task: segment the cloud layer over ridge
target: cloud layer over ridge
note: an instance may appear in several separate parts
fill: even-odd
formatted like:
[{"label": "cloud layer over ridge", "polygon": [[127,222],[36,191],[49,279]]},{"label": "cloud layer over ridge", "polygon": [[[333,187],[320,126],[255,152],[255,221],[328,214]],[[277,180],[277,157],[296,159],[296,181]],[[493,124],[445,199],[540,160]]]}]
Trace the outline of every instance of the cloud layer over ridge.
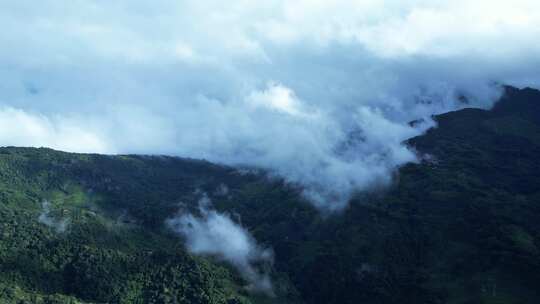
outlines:
[{"label": "cloud layer over ridge", "polygon": [[[255,2],[251,1],[101,1],[83,0],[67,1],[45,0],[40,2],[21,0],[0,4],[0,26],[4,29],[0,40],[0,93],[0,145],[43,146],[79,152],[168,154],[206,159],[227,164],[263,167],[306,188],[306,196],[323,209],[342,209],[354,191],[390,181],[390,172],[400,165],[415,160],[414,154],[401,144],[403,140],[419,134],[429,126],[430,115],[468,106],[490,107],[500,93],[494,83],[539,86],[540,57],[540,2],[531,0],[503,1],[335,1],[312,0]],[[426,118],[426,124],[413,128],[406,123],[417,118]]]}]

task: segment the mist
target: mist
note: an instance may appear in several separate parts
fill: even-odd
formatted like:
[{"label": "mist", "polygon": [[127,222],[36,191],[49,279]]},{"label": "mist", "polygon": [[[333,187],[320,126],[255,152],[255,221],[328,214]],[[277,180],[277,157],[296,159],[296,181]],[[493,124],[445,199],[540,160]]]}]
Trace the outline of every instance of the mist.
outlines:
[{"label": "mist", "polygon": [[42,210],[38,217],[38,221],[43,224],[53,229],[58,233],[65,233],[70,223],[71,222],[69,218],[55,218],[51,213],[51,205],[49,201],[45,200],[41,203]]},{"label": "mist", "polygon": [[[353,193],[392,182],[392,172],[405,163],[417,161],[417,155],[402,143],[433,126],[432,115],[467,107],[490,108],[501,94],[500,84],[538,87],[540,59],[540,3],[531,0],[505,1],[316,1],[274,1],[270,3],[199,1],[125,1],[101,2],[81,0],[60,4],[54,0],[36,1],[23,0],[0,4],[0,25],[4,30],[0,41],[0,75],[0,145],[41,146],[76,152],[163,154],[205,159],[230,165],[258,167],[303,188],[305,197],[323,211],[343,211]],[[424,124],[409,126],[409,121],[423,118]]]},{"label": "mist", "polygon": [[262,248],[245,228],[233,221],[229,215],[220,213],[213,209],[211,201],[206,194],[203,194],[198,203],[199,214],[195,215],[182,210],[177,216],[167,220],[167,225],[176,232],[184,237],[188,251],[194,254],[214,256],[234,266],[249,284],[248,289],[257,292],[263,292],[272,295],[273,293],[269,274],[256,265],[271,265],[273,258],[272,250]]}]

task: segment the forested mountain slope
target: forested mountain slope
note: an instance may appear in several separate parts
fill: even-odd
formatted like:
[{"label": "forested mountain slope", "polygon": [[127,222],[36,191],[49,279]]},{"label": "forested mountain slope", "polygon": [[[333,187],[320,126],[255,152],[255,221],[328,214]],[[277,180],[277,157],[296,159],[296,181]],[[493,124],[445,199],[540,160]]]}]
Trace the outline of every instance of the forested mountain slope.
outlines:
[{"label": "forested mountain slope", "polygon": [[[506,87],[506,93],[492,110],[466,109],[437,116],[438,127],[406,143],[418,152],[421,162],[404,166],[396,172],[394,186],[356,195],[347,210],[337,214],[321,214],[300,196],[300,190],[264,176],[262,172],[241,170],[197,160],[152,156],[114,156],[73,154],[44,149],[7,147],[0,149],[0,303],[355,303],[540,303],[540,91]],[[250,232],[261,245],[273,248],[274,262],[270,270],[275,296],[247,292],[246,283],[233,267],[215,258],[196,256],[187,252],[181,238],[164,224],[181,209],[196,211],[200,193],[207,193],[218,211],[228,214]]]}]

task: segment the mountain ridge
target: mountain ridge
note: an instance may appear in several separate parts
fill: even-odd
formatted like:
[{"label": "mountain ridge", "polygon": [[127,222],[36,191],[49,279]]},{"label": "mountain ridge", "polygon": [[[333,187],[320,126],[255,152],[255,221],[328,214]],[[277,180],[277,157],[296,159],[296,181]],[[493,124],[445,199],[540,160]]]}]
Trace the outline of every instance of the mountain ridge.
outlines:
[{"label": "mountain ridge", "polygon": [[[396,174],[396,183],[383,191],[361,193],[353,198],[346,211],[328,217],[322,215],[302,197],[299,189],[257,173],[240,173],[234,168],[205,161],[164,156],[73,154],[45,148],[0,148],[0,211],[3,226],[0,241],[0,299],[7,303],[107,303],[439,303],[536,303],[540,298],[535,287],[540,280],[540,160],[540,90],[505,87],[505,94],[492,110],[464,109],[435,116],[437,127],[407,141],[407,145],[416,150],[421,162],[403,165]],[[209,195],[217,212],[231,215],[264,246],[273,248],[274,258],[271,274],[277,298],[248,293],[243,287],[246,283],[232,267],[213,257],[196,257],[185,250],[181,239],[164,226],[165,221],[179,210],[179,202],[195,213],[201,191]],[[50,216],[57,220],[70,218],[67,232],[61,233],[37,220],[43,212],[43,199],[51,202]],[[217,190],[226,185],[228,195],[220,195]]]}]

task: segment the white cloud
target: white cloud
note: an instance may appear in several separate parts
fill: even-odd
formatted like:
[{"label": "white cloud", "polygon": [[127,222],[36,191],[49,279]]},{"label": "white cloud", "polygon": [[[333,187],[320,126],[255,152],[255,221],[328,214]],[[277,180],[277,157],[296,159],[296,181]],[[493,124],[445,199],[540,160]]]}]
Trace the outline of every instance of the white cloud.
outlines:
[{"label": "white cloud", "polygon": [[108,144],[101,140],[98,135],[89,130],[86,130],[80,126],[78,121],[73,121],[69,118],[63,117],[58,117],[51,119],[45,116],[37,114],[31,114],[19,109],[9,107],[0,108],[0,141],[2,145],[13,146],[38,146],[49,147],[57,149],[78,152],[93,151],[101,153],[109,153],[114,151]]},{"label": "white cloud", "polygon": [[0,60],[0,123],[4,128],[0,135],[1,145],[46,146],[76,152],[161,153],[200,158],[227,163],[264,167],[306,188],[306,194],[324,209],[341,209],[355,189],[361,190],[380,182],[388,182],[392,169],[415,158],[400,142],[423,131],[407,126],[408,121],[459,108],[458,95],[466,95],[472,106],[489,107],[500,92],[492,86],[493,82],[538,86],[540,59],[540,1],[427,1],[315,0],[258,2],[248,1],[126,1],[102,2],[78,0],[60,4],[53,0],[40,1],[21,0],[0,4],[0,27],[6,29],[0,38]]},{"label": "white cloud", "polygon": [[188,250],[195,254],[216,256],[221,259],[230,263],[238,269],[242,276],[251,284],[250,288],[259,291],[272,293],[272,286],[268,274],[256,268],[254,264],[261,263],[271,263],[273,258],[270,250],[261,248],[256,242],[254,238],[241,226],[233,221],[228,215],[219,213],[212,209],[211,202],[205,193],[199,201],[199,208],[200,216],[196,216],[190,213],[184,213],[167,221],[168,225],[175,231],[185,237]]},{"label": "white cloud", "polygon": [[270,83],[264,91],[254,91],[248,96],[247,102],[254,107],[261,107],[295,116],[301,116],[308,117],[314,113],[309,113],[301,101],[297,98],[292,90],[282,85]]},{"label": "white cloud", "polygon": [[38,217],[38,221],[43,224],[54,229],[58,233],[65,233],[71,221],[68,217],[58,219],[52,216],[51,215],[51,203],[46,200],[42,202],[42,211]]}]

